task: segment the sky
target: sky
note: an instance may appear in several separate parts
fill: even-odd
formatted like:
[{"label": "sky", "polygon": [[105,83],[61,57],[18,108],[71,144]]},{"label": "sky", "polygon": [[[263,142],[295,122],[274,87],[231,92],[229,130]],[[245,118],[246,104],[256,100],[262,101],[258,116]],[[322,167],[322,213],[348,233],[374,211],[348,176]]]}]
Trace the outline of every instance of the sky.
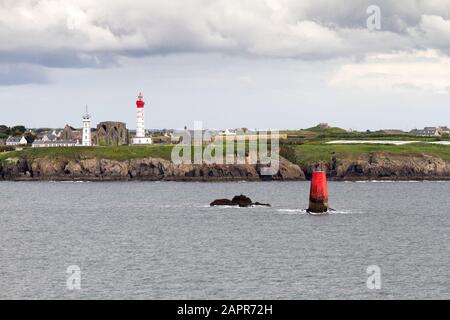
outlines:
[{"label": "sky", "polygon": [[195,121],[202,121],[205,128],[300,129],[326,122],[332,125],[354,130],[399,129],[408,130],[425,126],[450,125],[450,0],[347,0],[136,0],[132,1],[116,0],[0,0],[0,124],[45,127],[81,126],[81,117],[87,104],[95,124],[101,121],[124,121],[131,130],[135,128],[135,100],[141,90],[146,104],[146,128],[172,128],[193,127]]}]

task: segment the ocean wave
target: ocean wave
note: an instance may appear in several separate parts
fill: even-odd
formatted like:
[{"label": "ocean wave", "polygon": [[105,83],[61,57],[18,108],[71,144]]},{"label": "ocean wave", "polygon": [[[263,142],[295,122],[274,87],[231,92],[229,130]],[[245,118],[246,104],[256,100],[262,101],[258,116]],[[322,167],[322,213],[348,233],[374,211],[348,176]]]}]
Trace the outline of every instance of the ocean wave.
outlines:
[{"label": "ocean wave", "polygon": [[276,212],[278,212],[282,214],[307,214],[307,213],[306,209],[277,209]]},{"label": "ocean wave", "polygon": [[356,180],[358,181],[354,181],[354,183],[419,183],[424,181],[412,180]]},{"label": "ocean wave", "polygon": [[[309,214],[306,209],[278,209],[276,210],[277,214]],[[333,210],[335,211],[330,211],[326,213],[330,215],[337,214],[357,214],[358,212],[345,211],[341,210]]]},{"label": "ocean wave", "polygon": [[91,183],[91,181],[82,181],[78,180],[68,181],[63,181],[51,180],[48,182],[53,183]]}]

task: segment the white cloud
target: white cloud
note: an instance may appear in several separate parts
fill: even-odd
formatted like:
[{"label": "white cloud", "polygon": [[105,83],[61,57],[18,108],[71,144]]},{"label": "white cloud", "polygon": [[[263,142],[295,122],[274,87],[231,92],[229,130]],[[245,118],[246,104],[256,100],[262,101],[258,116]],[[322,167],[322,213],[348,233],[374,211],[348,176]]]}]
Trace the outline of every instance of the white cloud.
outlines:
[{"label": "white cloud", "polygon": [[434,15],[422,15],[420,24],[417,26],[409,30],[410,34],[415,38],[416,42],[425,46],[432,47],[442,48],[444,50],[450,50],[450,20],[447,20],[440,16]]},{"label": "white cloud", "polygon": [[388,54],[382,54],[369,56],[364,62],[346,64],[340,67],[337,72],[332,75],[329,84],[335,87],[369,91],[373,92],[382,91],[410,91],[441,94],[449,92],[450,86],[450,58],[434,50],[427,50],[425,51],[416,51],[411,53],[403,52]]}]

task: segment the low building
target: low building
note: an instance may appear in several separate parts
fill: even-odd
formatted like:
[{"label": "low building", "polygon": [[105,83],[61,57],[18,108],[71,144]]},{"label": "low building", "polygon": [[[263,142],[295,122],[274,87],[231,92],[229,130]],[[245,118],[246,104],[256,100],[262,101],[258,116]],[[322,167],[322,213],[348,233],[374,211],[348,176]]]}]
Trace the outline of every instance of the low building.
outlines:
[{"label": "low building", "polygon": [[183,143],[185,139],[190,139],[190,144],[194,145],[207,144],[211,143],[219,133],[218,131],[205,129],[201,130],[190,130],[184,129],[186,130],[176,130],[169,134],[171,142],[175,144],[179,143]]},{"label": "low building", "polygon": [[37,140],[47,139],[50,140],[56,140],[60,138],[61,132],[57,132],[56,130],[47,130],[45,131],[40,131],[35,134]]},{"label": "low building", "polygon": [[241,140],[248,141],[257,141],[263,139],[269,140],[271,139],[284,140],[288,139],[288,135],[285,133],[273,133],[269,131],[270,132],[257,132],[249,134],[242,134],[231,136],[226,136],[218,135],[214,137],[214,141],[218,141],[219,139],[223,139],[223,141],[228,140],[243,141]]},{"label": "low building", "polygon": [[27,145],[28,143],[28,142],[24,136],[20,137],[14,137],[10,136],[6,141],[6,145],[9,146],[14,146]]},{"label": "low building", "polygon": [[57,141],[58,139],[57,135],[56,135],[52,133],[48,134],[43,135],[42,139],[39,140],[46,141]]},{"label": "low building", "polygon": [[62,140],[81,140],[82,138],[82,134],[81,130],[78,130],[74,128],[69,125],[66,125],[61,133],[59,138]]},{"label": "low building", "polygon": [[329,124],[327,123],[320,123],[316,126],[321,129],[327,129],[331,128]]},{"label": "low building", "polygon": [[37,140],[32,143],[32,148],[40,148],[59,147],[75,147],[80,145],[78,140],[58,140],[54,141],[46,140],[47,141],[41,140]]},{"label": "low building", "polygon": [[411,134],[419,136],[433,137],[434,136],[440,136],[440,133],[437,127],[426,127],[423,129],[415,129],[409,132],[411,133]]},{"label": "low building", "polygon": [[170,132],[169,134],[171,143],[173,144],[177,144],[181,142],[182,140],[182,134],[179,133],[175,131],[176,132]]},{"label": "low building", "polygon": [[441,135],[446,134],[450,134],[450,128],[449,128],[446,126],[441,126],[440,125],[439,130],[441,134]]},{"label": "low building", "polygon": [[153,143],[158,144],[171,144],[172,142],[172,140],[170,136],[166,135],[160,135],[162,136],[157,136],[152,138],[153,142]]},{"label": "low building", "polygon": [[236,136],[237,134],[236,132],[229,129],[225,129],[227,130],[220,132],[220,135],[227,136]]},{"label": "low building", "polygon": [[380,133],[388,135],[401,135],[406,134],[408,133],[402,130],[396,129],[382,129],[381,131],[380,129]]},{"label": "low building", "polygon": [[440,126],[438,127],[426,127],[423,129],[415,129],[409,132],[411,134],[419,136],[436,137],[437,137],[441,136],[445,134],[450,134],[450,129],[446,126]]}]

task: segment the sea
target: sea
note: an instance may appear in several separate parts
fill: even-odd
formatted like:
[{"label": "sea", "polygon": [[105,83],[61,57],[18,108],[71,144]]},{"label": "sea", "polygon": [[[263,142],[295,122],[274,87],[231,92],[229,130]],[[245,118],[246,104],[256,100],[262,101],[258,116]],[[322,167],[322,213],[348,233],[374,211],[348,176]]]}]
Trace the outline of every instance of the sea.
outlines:
[{"label": "sea", "polygon": [[[330,205],[335,211],[327,215],[311,216],[304,211],[308,206],[309,182],[25,182],[0,182],[0,299],[450,299],[450,182],[370,182],[329,182]],[[230,198],[241,193],[255,201],[270,203],[272,207],[210,207],[208,203],[219,198]]]}]

